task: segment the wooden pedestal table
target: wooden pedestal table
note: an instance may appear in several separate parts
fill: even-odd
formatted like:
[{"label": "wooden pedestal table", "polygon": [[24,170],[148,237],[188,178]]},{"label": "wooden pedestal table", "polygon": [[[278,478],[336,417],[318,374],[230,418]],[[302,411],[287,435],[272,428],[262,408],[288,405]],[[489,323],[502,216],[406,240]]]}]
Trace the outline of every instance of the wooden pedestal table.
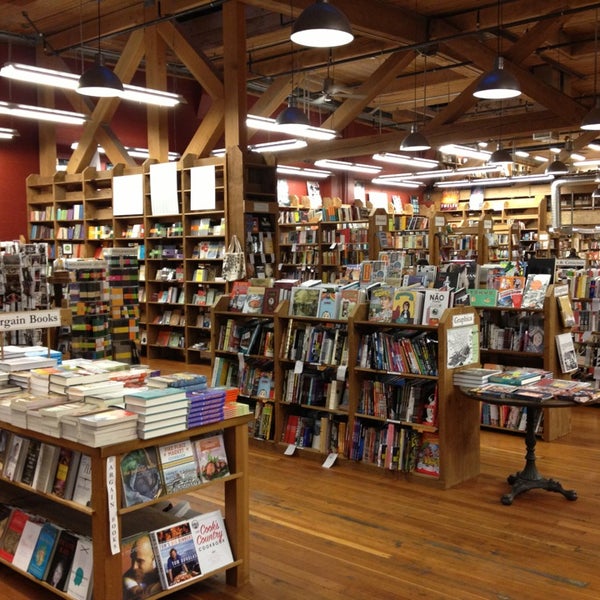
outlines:
[{"label": "wooden pedestal table", "polygon": [[525,442],[526,446],[525,467],[520,471],[508,476],[507,480],[511,487],[511,491],[501,497],[501,502],[506,505],[511,505],[515,497],[524,492],[534,489],[540,489],[560,493],[567,499],[573,501],[577,499],[577,494],[575,490],[565,490],[559,482],[553,479],[542,476],[537,469],[535,452],[536,442],[535,428],[539,418],[539,414],[542,408],[547,409],[570,407],[575,405],[572,401],[566,400],[554,399],[543,401],[512,398],[498,398],[486,396],[470,396],[475,399],[492,404],[526,407],[526,429]]}]

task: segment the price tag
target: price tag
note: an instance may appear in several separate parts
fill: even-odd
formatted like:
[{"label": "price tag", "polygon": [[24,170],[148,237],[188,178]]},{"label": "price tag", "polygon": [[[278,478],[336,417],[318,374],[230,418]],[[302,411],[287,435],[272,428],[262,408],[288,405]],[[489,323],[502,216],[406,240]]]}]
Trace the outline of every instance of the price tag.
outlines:
[{"label": "price tag", "polygon": [[347,369],[347,365],[341,365],[337,367],[336,375],[336,379],[339,381],[344,381],[346,376]]},{"label": "price tag", "polygon": [[288,444],[284,452],[285,455],[290,456],[294,454],[296,449],[296,446],[293,444]]},{"label": "price tag", "polygon": [[301,374],[303,371],[304,364],[303,361],[297,360],[295,363],[294,369],[294,373],[297,374]]},{"label": "price tag", "polygon": [[335,462],[339,454],[335,453],[330,453],[322,465],[322,467],[327,468],[331,468]]}]

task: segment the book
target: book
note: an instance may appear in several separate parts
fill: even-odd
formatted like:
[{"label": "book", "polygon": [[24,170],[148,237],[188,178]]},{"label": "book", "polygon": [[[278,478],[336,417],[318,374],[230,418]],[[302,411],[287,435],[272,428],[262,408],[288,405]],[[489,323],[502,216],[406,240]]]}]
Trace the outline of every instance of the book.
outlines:
[{"label": "book", "polygon": [[43,442],[41,446],[38,460],[36,465],[36,469],[32,483],[32,487],[41,492],[50,492],[53,485],[59,457],[60,453],[60,446]]},{"label": "book", "polygon": [[67,595],[75,600],[90,600],[92,595],[93,567],[93,551],[92,542],[90,538],[83,536],[78,536],[77,543],[67,584]]},{"label": "book", "polygon": [[168,387],[163,389],[158,388],[152,389],[134,391],[125,395],[124,398],[126,409],[132,405],[146,407],[161,404],[167,404],[182,399],[186,399],[185,391],[172,387]]},{"label": "book", "polygon": [[504,384],[514,386],[521,386],[538,381],[542,378],[541,372],[535,370],[521,369],[514,369],[510,368],[498,373],[493,374],[489,376],[488,381],[491,383]]},{"label": "book", "polygon": [[322,288],[321,293],[317,317],[323,319],[339,319],[340,296],[340,292],[334,289],[328,288]]},{"label": "book", "polygon": [[207,482],[228,475],[229,471],[227,456],[222,432],[203,436],[193,441],[198,467],[198,474],[202,482]]},{"label": "book", "polygon": [[572,335],[569,331],[561,334],[556,334],[555,339],[561,372],[566,373],[576,371],[578,367],[577,358]]},{"label": "book", "polygon": [[18,508],[14,508],[11,512],[7,520],[2,537],[0,540],[0,557],[11,563],[15,553],[26,523],[30,519],[30,515],[24,511]]},{"label": "book", "polygon": [[161,592],[162,588],[150,537],[146,530],[121,539],[121,544],[123,600],[138,600]]},{"label": "book", "polygon": [[451,293],[449,290],[445,290],[432,288],[433,289],[426,289],[423,293],[423,307],[421,324],[426,325],[435,325],[439,324],[440,319],[446,309],[450,304]]},{"label": "book", "polygon": [[194,541],[199,563],[200,571],[203,575],[211,572],[231,564],[234,561],[223,518],[220,511],[215,511],[209,512],[190,519],[191,527],[194,534]]},{"label": "book", "polygon": [[265,292],[265,288],[261,286],[249,286],[247,289],[242,310],[243,313],[261,313],[262,311]]},{"label": "book", "polygon": [[86,454],[81,454],[71,500],[83,506],[89,506],[91,499],[91,492],[92,488],[91,481],[91,457]]},{"label": "book", "polygon": [[42,527],[29,564],[27,570],[28,573],[41,580],[44,580],[48,571],[49,567],[60,531],[59,527],[47,521]]},{"label": "book", "polygon": [[25,524],[20,538],[12,560],[13,565],[23,571],[26,571],[32,558],[35,547],[44,522],[40,519],[30,518]]},{"label": "book", "polygon": [[544,305],[545,296],[551,280],[552,275],[543,273],[531,274],[527,275],[523,292],[523,296],[521,306],[524,309],[542,309]]},{"label": "book", "polygon": [[568,295],[560,295],[556,297],[558,306],[560,318],[563,326],[567,328],[573,327],[576,322],[572,304],[570,299]]},{"label": "book", "polygon": [[149,532],[150,537],[157,565],[160,580],[164,589],[172,588],[200,575],[200,568],[192,528],[189,520],[182,520],[169,526],[153,530]]},{"label": "book", "polygon": [[467,289],[471,306],[480,307],[487,307],[496,306],[498,294],[498,290],[491,288],[486,289],[484,288]]},{"label": "book", "polygon": [[488,383],[470,389],[470,393],[475,394],[479,396],[486,397],[486,396],[494,398],[510,398],[512,394],[517,388],[519,386],[500,383]]},{"label": "book", "polygon": [[278,289],[274,287],[265,287],[262,311],[265,314],[273,314],[275,310],[279,304],[280,294]]},{"label": "book", "polygon": [[308,287],[296,286],[291,289],[291,294],[289,308],[289,315],[297,317],[309,317],[316,318],[318,313],[321,289],[317,287]]},{"label": "book", "polygon": [[37,464],[41,450],[41,441],[34,439],[30,439],[28,446],[20,479],[21,483],[31,486],[34,478]]},{"label": "book", "polygon": [[241,312],[244,305],[246,295],[250,282],[243,280],[239,280],[232,283],[232,285],[229,302],[229,311]]},{"label": "book", "polygon": [[439,477],[440,461],[440,447],[438,435],[430,432],[423,432],[422,439],[418,454],[415,472],[434,477]]},{"label": "book", "polygon": [[501,275],[498,279],[498,292],[497,305],[507,307],[520,307],[522,303],[522,296],[525,282],[525,278],[521,276],[517,276]]},{"label": "book", "polygon": [[69,470],[70,470],[73,457],[74,451],[65,447],[61,447],[60,449],[56,472],[54,477],[54,481],[52,485],[51,493],[61,498],[65,498],[65,488]]},{"label": "book", "polygon": [[198,466],[196,460],[196,456],[192,442],[188,439],[159,446],[158,451],[162,475],[166,493],[171,493],[189,488],[197,485],[201,482],[198,477]]},{"label": "book", "polygon": [[369,297],[369,301],[368,320],[376,322],[392,322],[393,316],[393,302],[395,290],[392,286],[380,286],[371,290]]},{"label": "book", "polygon": [[120,472],[123,489],[122,499],[124,507],[131,506],[136,504],[153,500],[164,494],[164,486],[161,473],[157,450],[153,445],[145,448],[134,449],[121,457],[120,466]]},{"label": "book", "polygon": [[29,443],[29,439],[14,433],[10,438],[3,471],[3,477],[10,481],[16,481],[20,480],[20,475],[22,471]]},{"label": "book", "polygon": [[66,591],[69,576],[71,568],[75,555],[78,537],[66,529],[62,529],[59,533],[45,579],[47,583],[61,591]]}]

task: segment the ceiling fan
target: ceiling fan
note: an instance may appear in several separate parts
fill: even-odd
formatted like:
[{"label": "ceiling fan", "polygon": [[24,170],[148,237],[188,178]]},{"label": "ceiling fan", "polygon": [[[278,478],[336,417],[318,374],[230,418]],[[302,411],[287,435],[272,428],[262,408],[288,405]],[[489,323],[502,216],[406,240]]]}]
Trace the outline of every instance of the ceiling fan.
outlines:
[{"label": "ceiling fan", "polygon": [[332,56],[330,52],[327,68],[327,73],[323,81],[322,87],[315,101],[317,104],[321,104],[334,101],[336,97],[351,98],[360,98],[365,96],[363,95],[355,93],[353,89],[342,85],[335,82],[332,72]]}]

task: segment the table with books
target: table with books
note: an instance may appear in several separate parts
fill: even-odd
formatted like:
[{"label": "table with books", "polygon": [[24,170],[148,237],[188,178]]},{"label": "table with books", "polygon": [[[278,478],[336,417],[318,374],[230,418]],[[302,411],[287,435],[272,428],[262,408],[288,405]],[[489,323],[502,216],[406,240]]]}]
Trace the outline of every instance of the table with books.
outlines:
[{"label": "table with books", "polygon": [[[559,493],[572,502],[578,498],[575,490],[567,490],[557,480],[543,476],[536,468],[536,428],[542,409],[561,408],[600,403],[600,393],[585,383],[575,381],[546,378],[542,373],[522,385],[513,385],[494,381],[494,375],[490,374],[485,379],[485,369],[477,369],[477,375],[484,377],[480,385],[466,385],[460,375],[455,374],[454,383],[459,386],[462,392],[473,399],[491,404],[525,408],[525,442],[526,448],[525,465],[522,470],[508,476],[507,480],[511,488],[510,492],[502,495],[501,502],[506,505],[511,505],[515,497],[524,492],[534,489],[541,489]],[[463,378],[467,378],[469,369],[461,371]]]}]

